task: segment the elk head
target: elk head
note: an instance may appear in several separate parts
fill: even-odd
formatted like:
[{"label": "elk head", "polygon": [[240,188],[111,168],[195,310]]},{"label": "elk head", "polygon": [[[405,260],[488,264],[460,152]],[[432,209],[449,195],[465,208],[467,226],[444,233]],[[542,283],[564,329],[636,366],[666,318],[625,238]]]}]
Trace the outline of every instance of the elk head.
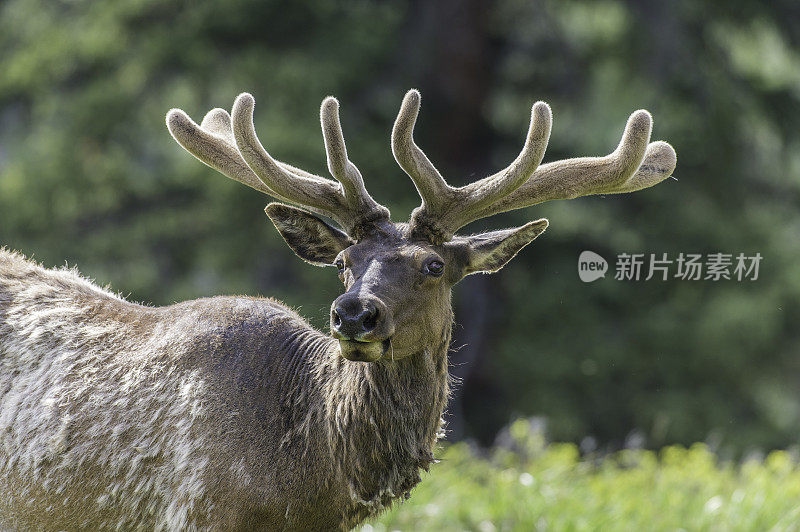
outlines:
[{"label": "elk head", "polygon": [[[266,206],[267,214],[291,249],[305,261],[321,266],[334,265],[346,291],[332,303],[330,317],[331,335],[339,341],[341,355],[353,361],[375,361],[383,357],[402,358],[418,352],[445,337],[451,322],[450,288],[467,274],[496,272],[547,228],[547,219],[534,220],[520,227],[466,236],[455,235],[458,229],[477,219],[555,199],[569,199],[586,195],[631,192],[657,184],[671,175],[676,163],[675,151],[667,142],[649,142],[653,119],[646,110],[635,111],[630,117],[618,147],[608,156],[570,159],[540,165],[550,135],[551,113],[549,106],[541,101],[532,106],[530,126],[522,152],[509,166],[494,174],[462,187],[451,187],[412,139],[421,96],[412,89],[405,96],[392,133],[392,148],[396,161],[411,178],[423,202],[405,223],[392,223],[387,208],[377,203],[366,190],[361,174],[348,157],[339,118],[337,99],[328,96],[322,103],[320,115],[329,171],[336,181],[311,174],[272,158],[257,138],[253,123],[254,98],[245,92],[236,99],[230,116],[224,109],[213,109],[198,126],[182,110],[174,109],[167,114],[167,125],[174,138],[195,157],[223,174],[282,201],[302,206],[305,210],[277,202]],[[342,228],[337,228],[321,217],[330,218]]]}]

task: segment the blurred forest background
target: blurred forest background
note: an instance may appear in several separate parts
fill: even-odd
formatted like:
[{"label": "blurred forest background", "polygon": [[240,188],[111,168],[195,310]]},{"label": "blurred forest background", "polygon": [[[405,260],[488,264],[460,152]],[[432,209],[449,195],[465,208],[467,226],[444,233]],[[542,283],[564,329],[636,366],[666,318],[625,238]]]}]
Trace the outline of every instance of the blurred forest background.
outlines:
[{"label": "blurred forest background", "polygon": [[[198,121],[211,107],[229,107],[239,92],[251,91],[257,99],[256,129],[273,156],[327,176],[317,105],[328,93],[339,97],[350,156],[363,172],[369,191],[402,221],[419,202],[413,186],[391,157],[388,134],[404,92],[414,86],[424,95],[416,139],[452,184],[464,184],[506,165],[521,148],[533,100],[549,101],[555,116],[546,160],[608,153],[615,147],[630,111],[645,107],[655,116],[654,139],[669,140],[679,153],[675,179],[639,193],[556,202],[474,223],[468,230],[516,225],[537,217],[549,217],[552,227],[498,275],[469,277],[456,288],[456,320],[452,373],[461,378],[450,409],[450,439],[474,439],[486,445],[516,415],[543,419],[550,439],[582,443],[584,450],[705,441],[730,454],[796,445],[800,434],[800,4],[787,0],[696,1],[454,0],[315,1],[211,0],[56,1],[6,0],[0,4],[0,242],[50,266],[77,265],[83,273],[137,301],[161,305],[188,298],[234,293],[277,296],[324,328],[330,302],[341,290],[334,271],[309,267],[290,253],[262,211],[269,199],[206,168],[174,143],[163,124],[166,110],[180,106]],[[615,281],[612,275],[588,285],[578,280],[577,256],[588,248],[612,262],[619,253],[762,253],[758,281]]]}]

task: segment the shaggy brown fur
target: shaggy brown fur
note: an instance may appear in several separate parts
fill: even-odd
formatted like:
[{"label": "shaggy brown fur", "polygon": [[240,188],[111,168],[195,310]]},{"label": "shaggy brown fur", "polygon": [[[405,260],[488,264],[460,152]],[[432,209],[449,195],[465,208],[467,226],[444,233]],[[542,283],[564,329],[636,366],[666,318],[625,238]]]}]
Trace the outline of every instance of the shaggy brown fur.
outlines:
[{"label": "shaggy brown fur", "polygon": [[446,354],[449,338],[449,319],[438,343],[404,359],[363,364],[339,357],[336,342],[312,328],[294,312],[272,299],[217,297],[157,309],[130,303],[87,282],[71,270],[46,270],[12,252],[0,251],[0,524],[15,529],[75,530],[80,529],[319,529],[347,528],[407,493],[420,479],[418,471],[429,466],[447,394]]}]

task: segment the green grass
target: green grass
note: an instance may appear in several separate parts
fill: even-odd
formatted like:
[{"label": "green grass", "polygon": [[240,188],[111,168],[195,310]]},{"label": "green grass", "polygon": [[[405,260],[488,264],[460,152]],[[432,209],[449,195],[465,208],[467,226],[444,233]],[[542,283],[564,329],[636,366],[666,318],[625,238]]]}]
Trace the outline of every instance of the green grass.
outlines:
[{"label": "green grass", "polygon": [[518,421],[510,427],[512,449],[496,449],[488,456],[481,457],[466,444],[451,445],[438,453],[443,462],[434,466],[408,500],[361,530],[477,530],[628,531],[632,530],[669,531],[685,530],[734,531],[800,530],[800,464],[786,451],[773,451],[763,460],[747,460],[742,463],[721,462],[703,443],[688,448],[673,446],[657,451],[627,450],[602,458],[582,458],[574,444],[546,444],[542,435],[530,431],[528,422]]}]

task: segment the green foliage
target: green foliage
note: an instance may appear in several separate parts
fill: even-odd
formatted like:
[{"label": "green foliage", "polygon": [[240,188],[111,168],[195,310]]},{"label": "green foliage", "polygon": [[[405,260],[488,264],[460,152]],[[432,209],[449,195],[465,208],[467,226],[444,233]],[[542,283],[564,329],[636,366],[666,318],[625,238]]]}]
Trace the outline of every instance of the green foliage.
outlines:
[{"label": "green foliage", "polygon": [[[504,304],[515,310],[506,316],[499,356],[491,361],[489,378],[502,383],[517,411],[530,412],[529,404],[548,417],[553,438],[578,441],[586,433],[619,443],[627,432],[638,427],[652,446],[711,438],[733,448],[785,446],[797,441],[800,418],[798,334],[792,323],[800,314],[798,215],[796,198],[800,189],[800,117],[794,64],[799,34],[780,7],[742,1],[734,12],[712,3],[550,2],[544,11],[526,2],[507,2],[499,13],[512,47],[501,68],[507,81],[497,93],[498,120],[507,118],[505,112],[542,93],[547,94],[554,111],[554,126],[547,158],[576,153],[599,154],[610,148],[628,110],[647,107],[654,115],[654,137],[670,140],[678,154],[677,179],[635,194],[544,205],[535,214],[549,217],[551,226],[534,253],[524,253],[521,259],[533,274],[518,262],[500,275]],[[596,251],[611,261],[620,253],[663,253],[760,252],[765,259],[757,282],[617,281],[606,279],[585,286],[575,276],[575,258],[584,248]],[[528,212],[509,215],[509,223],[518,223],[531,216]],[[551,50],[533,57],[529,50]]]},{"label": "green foliage", "polygon": [[519,420],[510,427],[511,448],[497,448],[488,456],[482,456],[463,443],[448,446],[441,454],[442,460],[412,493],[411,498],[375,522],[361,528],[362,532],[386,530],[571,531],[623,531],[724,530],[729,531],[800,530],[800,511],[796,502],[800,496],[800,463],[786,451],[773,451],[763,460],[751,459],[739,464],[720,461],[705,445],[696,444],[691,447],[669,446],[658,451],[626,450],[604,457],[582,457],[574,444],[546,444],[540,434],[530,430],[527,421]]},{"label": "green foliage", "polygon": [[[317,112],[320,100],[332,90],[344,97],[360,87],[357,74],[388,49],[366,27],[380,32],[396,24],[397,14],[385,7],[359,3],[349,8],[327,1],[305,2],[288,11],[283,2],[177,2],[165,0],[33,3],[17,0],[0,5],[0,113],[2,156],[0,160],[0,237],[4,245],[25,251],[48,264],[79,264],[83,271],[140,300],[162,304],[202,295],[265,291],[300,303],[305,274],[283,266],[283,279],[270,279],[280,262],[296,265],[272,230],[263,211],[267,198],[225,179],[187,155],[169,137],[163,117],[171,107],[182,107],[199,119],[210,107],[230,106],[238,92],[249,89],[265,103],[258,107],[259,132],[279,157],[319,173],[325,164]],[[333,68],[334,54],[353,57],[351,68]],[[316,279],[311,294],[327,284]],[[329,276],[328,289],[335,286],[335,276]],[[359,134],[348,138],[357,144]]]}]

